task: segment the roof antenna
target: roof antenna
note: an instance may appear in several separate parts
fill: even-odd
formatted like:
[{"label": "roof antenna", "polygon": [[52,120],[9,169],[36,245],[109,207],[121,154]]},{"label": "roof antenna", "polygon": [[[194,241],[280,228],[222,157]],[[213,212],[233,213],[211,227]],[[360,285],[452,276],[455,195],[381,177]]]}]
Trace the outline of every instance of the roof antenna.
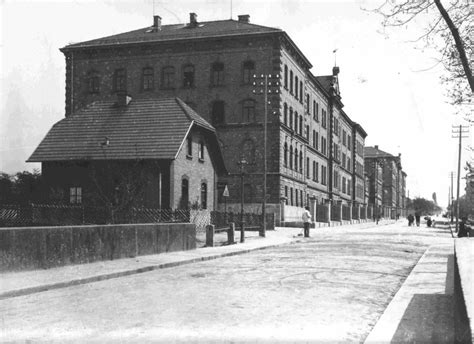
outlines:
[{"label": "roof antenna", "polygon": [[230,0],[230,19],[232,19],[232,13],[233,5],[232,0]]},{"label": "roof antenna", "polygon": [[336,59],[336,54],[338,49],[337,48],[333,50],[334,56],[334,66],[337,66]]}]

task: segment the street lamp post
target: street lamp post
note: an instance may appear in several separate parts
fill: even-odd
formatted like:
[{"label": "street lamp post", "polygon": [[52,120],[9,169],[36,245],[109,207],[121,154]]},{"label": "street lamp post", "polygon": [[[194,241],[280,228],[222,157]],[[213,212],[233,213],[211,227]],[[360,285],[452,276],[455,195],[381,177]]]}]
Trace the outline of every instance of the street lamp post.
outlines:
[{"label": "street lamp post", "polygon": [[241,243],[245,242],[245,237],[244,218],[243,220],[244,212],[244,167],[248,162],[242,157],[240,161],[236,164],[240,166],[241,180],[241,205],[240,224],[241,228],[240,226],[241,231],[240,240]]}]

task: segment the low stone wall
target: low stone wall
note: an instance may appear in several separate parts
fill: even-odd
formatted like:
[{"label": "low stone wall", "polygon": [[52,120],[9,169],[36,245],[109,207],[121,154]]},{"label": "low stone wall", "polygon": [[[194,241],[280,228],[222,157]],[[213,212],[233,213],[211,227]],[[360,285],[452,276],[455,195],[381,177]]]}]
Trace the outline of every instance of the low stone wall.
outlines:
[{"label": "low stone wall", "polygon": [[138,224],[87,226],[0,228],[0,272],[44,268],[48,268],[65,265],[86,263],[103,260],[109,260],[175,251],[191,250],[196,248],[196,228],[194,224],[182,223],[165,223],[161,224]]},{"label": "low stone wall", "polygon": [[456,343],[474,343],[474,256],[474,238],[460,238],[455,240],[455,274],[454,278],[455,298],[455,321]]}]

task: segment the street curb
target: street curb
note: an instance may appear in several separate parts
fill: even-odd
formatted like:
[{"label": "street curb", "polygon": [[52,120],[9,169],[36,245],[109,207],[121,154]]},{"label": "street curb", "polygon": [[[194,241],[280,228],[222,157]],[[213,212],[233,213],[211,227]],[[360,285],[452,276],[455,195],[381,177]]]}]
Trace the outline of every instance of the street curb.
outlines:
[{"label": "street curb", "polygon": [[0,300],[33,294],[46,291],[51,290],[101,281],[152,271],[200,262],[238,255],[260,250],[272,248],[287,244],[292,244],[301,242],[304,240],[293,240],[286,242],[253,248],[252,248],[206,256],[179,261],[147,266],[145,267],[117,272],[108,274],[103,274],[85,278],[62,282],[21,289],[5,292],[0,294]]}]

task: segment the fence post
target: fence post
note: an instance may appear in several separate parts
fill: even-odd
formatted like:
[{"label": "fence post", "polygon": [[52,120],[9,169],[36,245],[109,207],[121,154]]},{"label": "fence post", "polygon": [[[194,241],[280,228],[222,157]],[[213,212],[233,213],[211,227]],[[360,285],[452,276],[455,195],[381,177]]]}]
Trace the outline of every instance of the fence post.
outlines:
[{"label": "fence post", "polygon": [[235,223],[231,222],[229,223],[228,234],[228,245],[235,244],[234,238],[235,236]]},{"label": "fence post", "polygon": [[245,242],[245,226],[243,220],[240,225],[241,226],[240,229],[240,242],[243,243]]},{"label": "fence post", "polygon": [[213,247],[214,245],[214,234],[215,226],[213,225],[207,225],[206,228],[206,247]]}]

